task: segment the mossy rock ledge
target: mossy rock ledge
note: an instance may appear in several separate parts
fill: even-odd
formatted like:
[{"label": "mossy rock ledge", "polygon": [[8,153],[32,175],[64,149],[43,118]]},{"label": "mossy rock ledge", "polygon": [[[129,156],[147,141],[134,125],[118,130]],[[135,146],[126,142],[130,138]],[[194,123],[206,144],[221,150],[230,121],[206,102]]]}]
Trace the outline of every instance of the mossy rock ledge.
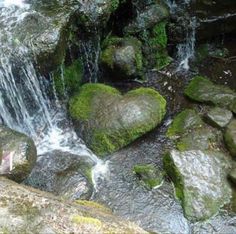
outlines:
[{"label": "mossy rock ledge", "polygon": [[16,183],[7,179],[0,177],[0,228],[0,233],[13,233],[17,234],[24,233],[63,233],[67,234],[72,233],[79,233],[83,234],[94,233],[112,233],[116,234],[137,233],[148,233],[134,224],[123,220],[113,215],[110,210],[97,203],[87,201],[69,202],[51,194],[25,186]]},{"label": "mossy rock ledge", "polygon": [[69,111],[73,119],[76,127],[78,125],[77,131],[92,150],[99,156],[104,156],[123,147],[154,128],[160,124],[166,113],[166,100],[156,91],[149,88],[141,88],[130,91],[123,96],[117,89],[101,84],[87,84],[81,87],[80,92],[71,99],[69,105]]},{"label": "mossy rock ledge", "polygon": [[226,86],[221,85],[217,85],[215,84],[205,77],[200,76],[196,76],[192,80],[187,87],[184,92],[186,96],[195,101],[212,104],[212,105],[222,107],[232,111],[232,112],[236,113],[236,92],[235,92]]}]

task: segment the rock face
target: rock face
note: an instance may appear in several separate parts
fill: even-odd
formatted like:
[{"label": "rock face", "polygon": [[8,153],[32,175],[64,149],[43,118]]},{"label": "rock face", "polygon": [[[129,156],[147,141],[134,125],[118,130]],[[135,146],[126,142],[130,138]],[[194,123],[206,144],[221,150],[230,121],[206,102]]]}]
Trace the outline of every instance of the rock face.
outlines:
[{"label": "rock face", "polygon": [[235,105],[236,99],[236,93],[228,87],[220,85],[217,85],[213,83],[209,80],[203,77],[199,76],[196,76],[190,83],[187,87],[184,92],[186,96],[196,101],[208,103],[228,109],[236,113]]},{"label": "rock face", "polygon": [[108,73],[110,71],[112,76],[114,76],[118,78],[136,76],[140,76],[142,72],[143,65],[142,63],[142,59],[141,42],[135,38],[116,38],[114,37],[107,40],[106,47],[103,51],[101,57],[101,62],[105,69],[108,69]]},{"label": "rock face", "polygon": [[229,111],[229,110],[216,107],[214,108],[213,108],[207,113],[207,117],[211,124],[214,126],[222,128],[226,126],[227,126],[228,122],[229,123],[233,116],[231,111]]},{"label": "rock face", "polygon": [[0,150],[1,148],[0,157],[0,175],[3,175],[9,178],[18,182],[22,181],[29,175],[35,164],[37,156],[36,148],[33,141],[25,135],[15,131],[3,126],[0,126]]},{"label": "rock face", "polygon": [[173,150],[164,157],[164,165],[168,174],[174,182],[177,196],[181,201],[186,217],[193,221],[204,220],[214,215],[225,203],[229,202],[231,194],[231,190],[226,178],[227,174],[226,170],[230,167],[229,162],[224,154],[216,151],[206,151],[194,150],[182,152]]},{"label": "rock face", "polygon": [[157,4],[152,4],[148,6],[147,7],[147,3],[144,3],[146,6],[143,8],[140,7],[141,11],[137,16],[129,25],[125,27],[124,31],[128,34],[135,34],[154,27],[157,24],[165,20],[169,17],[169,12],[167,6],[161,3]]},{"label": "rock face", "polygon": [[64,233],[108,233],[106,232],[115,233],[146,233],[145,231],[133,224],[122,220],[112,215],[110,211],[102,206],[93,202],[84,202],[82,201],[77,203],[67,202],[59,198],[44,192],[20,185],[6,179],[0,177],[0,191],[1,189],[0,198],[0,232],[3,233]]},{"label": "rock face", "polygon": [[87,144],[98,155],[103,156],[108,153],[113,152],[128,144],[147,132],[151,130],[161,123],[166,111],[166,101],[157,91],[147,88],[140,88],[129,92],[123,96],[119,92],[119,91],[111,87],[100,84],[86,84],[81,89],[79,94],[73,97],[70,101],[70,113],[73,119],[81,124],[80,133]]},{"label": "rock face", "polygon": [[234,118],[227,127],[226,131],[224,136],[226,144],[228,149],[232,155],[232,156],[236,156],[236,121]]},{"label": "rock face", "polygon": [[38,156],[37,162],[32,172],[25,182],[26,184],[44,191],[51,192],[55,194],[71,200],[80,199],[88,199],[92,196],[93,188],[91,170],[92,164],[87,160],[81,156],[67,153],[59,151],[55,151],[51,152],[46,153],[48,154]]}]

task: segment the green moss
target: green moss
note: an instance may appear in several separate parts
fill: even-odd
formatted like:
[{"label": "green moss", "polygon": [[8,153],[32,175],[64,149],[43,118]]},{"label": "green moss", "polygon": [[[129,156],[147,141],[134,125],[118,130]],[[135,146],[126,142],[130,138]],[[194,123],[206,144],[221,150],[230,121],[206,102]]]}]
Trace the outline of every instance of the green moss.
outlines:
[{"label": "green moss", "polygon": [[178,136],[186,132],[186,130],[197,127],[200,127],[203,123],[201,119],[197,114],[195,110],[189,109],[187,109],[183,111],[176,116],[167,131],[167,136],[169,137]]},{"label": "green moss", "polygon": [[108,213],[112,213],[110,209],[106,207],[105,206],[93,201],[81,200],[76,200],[76,203],[80,205],[86,206],[87,207],[91,207],[91,208],[100,210],[102,212]]},{"label": "green moss", "polygon": [[192,98],[197,101],[202,101],[202,98],[198,95],[199,91],[199,88],[204,87],[208,87],[210,88],[213,84],[212,82],[205,77],[201,76],[197,76],[192,79],[192,80],[188,85],[186,89],[184,90],[184,94]]},{"label": "green moss", "polygon": [[166,31],[166,22],[162,22],[158,24],[153,28],[152,33],[152,38],[150,42],[151,45],[153,46],[157,46],[162,48],[166,48],[167,44],[167,39],[168,41]]},{"label": "green moss", "polygon": [[112,11],[114,11],[118,8],[120,1],[118,0],[111,0],[111,7]]},{"label": "green moss", "polygon": [[170,153],[166,153],[163,158],[163,164],[164,168],[168,175],[171,179],[173,182],[175,186],[175,193],[177,198],[181,200],[182,203],[184,200],[184,191],[183,193],[184,186],[182,178],[178,170],[174,164],[172,159]]},{"label": "green moss", "polygon": [[77,59],[79,60],[74,61],[71,65],[66,67],[64,64],[62,68],[54,73],[54,82],[56,91],[59,97],[63,97],[65,93],[69,93],[67,94],[71,95],[78,90],[81,85],[81,83],[83,76],[83,68],[81,60]]},{"label": "green moss", "polygon": [[72,218],[72,222],[77,224],[80,225],[92,225],[98,227],[96,228],[101,228],[102,226],[102,222],[100,220],[90,217],[86,217],[78,215],[77,215]]},{"label": "green moss", "polygon": [[90,116],[92,110],[91,103],[92,105],[92,100],[97,93],[101,94],[102,93],[108,93],[112,95],[119,95],[120,93],[118,90],[112,87],[106,85],[100,84],[96,83],[98,84],[86,84],[81,87],[78,93],[78,94],[71,98],[71,99],[69,103],[69,110],[70,114],[74,119],[79,120],[88,120]]},{"label": "green moss", "polygon": [[151,189],[161,184],[163,179],[163,173],[159,172],[158,171],[155,167],[154,165],[150,164],[140,164],[134,166],[133,170],[147,186],[147,187]]},{"label": "green moss", "polygon": [[102,63],[107,65],[110,69],[113,69],[114,67],[114,61],[113,56],[115,49],[115,47],[113,46],[111,46],[107,48],[102,52],[101,57],[101,61]]}]

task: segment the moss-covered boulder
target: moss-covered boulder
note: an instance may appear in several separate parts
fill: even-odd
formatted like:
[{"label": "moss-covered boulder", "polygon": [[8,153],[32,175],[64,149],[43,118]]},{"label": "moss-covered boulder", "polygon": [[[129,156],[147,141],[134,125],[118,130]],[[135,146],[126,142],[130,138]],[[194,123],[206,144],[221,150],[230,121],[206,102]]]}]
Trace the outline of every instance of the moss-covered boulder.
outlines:
[{"label": "moss-covered boulder", "polygon": [[142,72],[143,66],[142,59],[141,42],[137,39],[133,37],[127,38],[122,38],[113,37],[107,38],[104,42],[104,48],[101,55],[101,63],[104,69],[112,76],[119,78],[142,76]]},{"label": "moss-covered boulder", "polygon": [[159,186],[162,184],[164,177],[163,171],[162,171],[154,166],[153,164],[137,164],[139,165],[135,165],[133,169],[134,173],[144,182],[147,187],[151,189]]},{"label": "moss-covered boulder", "polygon": [[230,158],[218,151],[209,151],[193,150],[181,152],[180,151],[172,150],[164,156],[164,166],[166,171],[174,183],[176,195],[181,201],[185,216],[192,221],[204,220],[216,214],[222,206],[230,201],[231,193],[231,188],[227,181],[227,171],[230,167],[231,163]]},{"label": "moss-covered boulder", "polygon": [[130,143],[147,132],[151,130],[160,124],[166,112],[166,100],[156,91],[149,88],[140,88],[129,92],[123,96],[120,93],[117,89],[101,84],[87,84],[81,87],[81,91],[70,100],[69,109],[71,115],[75,122],[75,123],[79,123],[79,132],[82,137],[90,148],[98,155],[102,156],[115,151]]},{"label": "moss-covered boulder", "polygon": [[17,184],[9,180],[0,177],[0,233],[63,233],[67,234],[72,233],[82,233],[86,234],[91,233],[138,233],[148,233],[134,224],[123,220],[115,216],[106,208],[94,202],[69,202],[45,192],[40,191],[29,187]]},{"label": "moss-covered boulder", "polygon": [[0,176],[5,176],[9,178],[18,182],[22,182],[30,173],[34,166],[36,162],[37,154],[35,145],[32,139],[23,134],[3,126],[0,126],[0,150],[1,148],[0,155]]},{"label": "moss-covered boulder", "polygon": [[93,163],[88,160],[85,156],[81,155],[80,156],[68,153],[69,152],[62,152],[57,150],[43,154],[38,156],[37,162],[30,175],[24,182],[26,184],[44,191],[51,192],[55,194],[71,200],[82,199],[89,199],[93,192],[93,186],[91,170]]},{"label": "moss-covered boulder", "polygon": [[209,110],[206,116],[207,119],[210,124],[217,127],[221,128],[225,127],[229,123],[233,116],[232,112],[226,109],[217,107],[214,107]]},{"label": "moss-covered boulder", "polygon": [[171,138],[177,138],[189,130],[193,130],[192,129],[201,127],[203,124],[203,122],[201,118],[194,109],[186,109],[178,114],[173,120],[170,126],[167,131],[167,136]]},{"label": "moss-covered boulder", "polygon": [[227,127],[226,131],[224,135],[225,142],[227,146],[228,149],[233,156],[236,156],[236,119],[233,119],[229,124]]},{"label": "moss-covered boulder", "polygon": [[200,102],[209,103],[218,106],[226,108],[236,113],[235,105],[236,99],[236,92],[225,86],[215,84],[206,78],[201,76],[196,76],[192,80],[187,87],[184,92],[186,96],[193,100]]}]

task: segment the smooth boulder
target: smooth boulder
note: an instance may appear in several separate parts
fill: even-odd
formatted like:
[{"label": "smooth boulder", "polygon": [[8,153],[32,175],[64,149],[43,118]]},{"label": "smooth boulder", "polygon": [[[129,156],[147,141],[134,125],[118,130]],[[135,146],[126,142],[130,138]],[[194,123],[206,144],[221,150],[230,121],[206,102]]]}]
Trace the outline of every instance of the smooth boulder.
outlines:
[{"label": "smooth boulder", "polygon": [[149,88],[141,88],[130,91],[124,95],[121,95],[117,89],[101,84],[87,84],[81,87],[80,92],[71,99],[69,109],[71,115],[76,126],[78,123],[77,131],[85,141],[87,144],[97,155],[104,156],[123,147],[154,128],[160,124],[166,113],[166,100],[156,91]]},{"label": "smooth boulder", "polygon": [[0,175],[5,176],[13,180],[18,182],[22,182],[30,173],[36,163],[37,153],[35,145],[32,139],[25,135],[4,126],[0,126],[0,150],[1,148],[0,157]]},{"label": "smooth boulder", "polygon": [[0,177],[0,227],[0,233],[38,233],[49,234],[63,233],[67,234],[72,233],[138,233],[148,233],[136,225],[132,223],[123,220],[115,216],[105,207],[94,202],[83,201],[77,202],[69,202],[62,199],[51,194],[25,186],[17,184],[9,180]]},{"label": "smooth boulder", "polygon": [[88,199],[91,197],[93,190],[93,186],[91,170],[93,163],[89,162],[85,157],[64,152],[60,151],[53,151],[47,153],[43,155],[39,155],[36,165],[33,169],[30,175],[25,182],[26,184],[44,191],[51,192],[55,194],[71,200],[82,199]]},{"label": "smooth boulder", "polygon": [[229,170],[231,163],[227,156],[220,152],[216,151],[209,151],[193,150],[181,152],[176,150],[172,150],[164,156],[164,165],[165,169],[172,180],[174,182],[176,195],[181,201],[185,216],[192,221],[198,221],[205,220],[216,214],[222,206],[230,201],[231,193],[231,188],[227,181],[227,171]]}]

